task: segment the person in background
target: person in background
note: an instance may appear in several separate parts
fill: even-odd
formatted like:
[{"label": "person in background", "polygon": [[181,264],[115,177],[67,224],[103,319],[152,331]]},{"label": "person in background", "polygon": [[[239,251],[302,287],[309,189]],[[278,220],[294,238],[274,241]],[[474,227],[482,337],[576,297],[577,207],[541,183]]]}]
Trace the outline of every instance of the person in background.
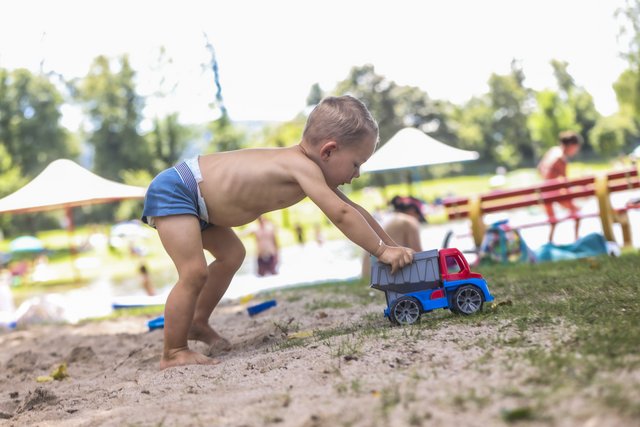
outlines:
[{"label": "person in background", "polygon": [[299,223],[295,223],[294,229],[296,236],[297,241],[300,246],[304,246],[305,242],[305,234],[303,226]]},{"label": "person in background", "polygon": [[139,271],[143,287],[148,296],[154,296],[156,293],[154,288],[151,282],[150,276],[146,265],[144,262],[139,265]]},{"label": "person in background", "polygon": [[[574,156],[579,152],[582,141],[581,135],[572,131],[564,131],[559,134],[559,144],[549,149],[542,158],[537,167],[539,173],[544,180],[567,179],[567,167],[569,159]],[[575,240],[578,240],[579,232],[580,219],[578,215],[579,208],[571,200],[556,202],[561,206],[569,211],[571,217],[575,219]],[[549,242],[553,241],[557,220],[554,210],[553,203],[545,203],[544,207],[548,217],[550,225]]]},{"label": "person in background", "polygon": [[320,223],[316,223],[315,225],[314,223],[314,229],[315,239],[316,243],[319,247],[323,245],[325,241],[325,237]]},{"label": "person in background", "polygon": [[257,273],[260,277],[268,275],[273,275],[277,274],[277,270],[279,259],[279,247],[277,237],[277,231],[275,225],[268,219],[261,215],[257,219],[258,226],[249,233],[256,238],[257,262]]}]

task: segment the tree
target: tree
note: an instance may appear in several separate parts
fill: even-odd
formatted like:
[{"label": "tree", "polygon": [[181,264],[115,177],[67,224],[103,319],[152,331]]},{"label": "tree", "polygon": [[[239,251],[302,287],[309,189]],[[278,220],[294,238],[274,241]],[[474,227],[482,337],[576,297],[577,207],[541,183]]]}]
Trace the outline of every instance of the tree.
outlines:
[{"label": "tree", "polygon": [[494,158],[497,163],[513,167],[523,164],[523,160],[534,160],[534,151],[532,141],[527,127],[528,107],[531,97],[530,90],[524,86],[525,75],[519,63],[513,59],[511,66],[511,73],[507,75],[492,74],[489,80],[490,90],[488,94],[493,115],[491,130],[486,141],[494,154]]},{"label": "tree", "polygon": [[284,147],[293,145],[300,142],[305,123],[305,117],[300,113],[294,120],[276,125],[277,126],[268,127],[263,130],[263,135],[264,145],[268,147]]},{"label": "tree", "polygon": [[580,126],[576,123],[575,111],[567,103],[563,101],[558,93],[551,90],[543,90],[536,94],[537,107],[536,111],[529,116],[527,124],[532,136],[534,140],[538,142],[536,156],[538,157],[544,154],[546,150],[558,144],[558,136],[561,131],[568,130],[573,130],[577,132],[581,130]]},{"label": "tree", "polygon": [[[575,124],[572,124],[569,129],[575,130],[580,132],[584,140],[590,143],[589,133],[600,116],[595,107],[593,98],[584,87],[578,86],[573,78],[568,71],[568,63],[564,61],[552,60],[551,63],[559,90],[558,94],[561,98],[573,112]],[[589,143],[587,147],[592,146]]]},{"label": "tree", "polygon": [[12,193],[24,185],[27,180],[23,177],[19,166],[13,161],[11,156],[3,145],[0,145],[0,198]]},{"label": "tree", "polygon": [[[22,176],[20,168],[12,159],[5,146],[0,144],[0,199],[22,187],[26,183],[26,179]],[[11,219],[8,215],[0,215],[0,230],[8,230]],[[3,234],[1,231],[0,236]]]},{"label": "tree", "polygon": [[134,79],[135,74],[126,55],[114,62],[103,56],[99,56],[94,61],[88,74],[79,84],[78,93],[79,98],[84,104],[90,119],[92,128],[87,141],[95,148],[94,171],[109,179],[119,179],[123,170],[148,169],[150,162],[150,148],[138,131],[144,105],[144,100],[136,91]]},{"label": "tree", "polygon": [[623,20],[620,30],[619,38],[627,43],[627,50],[621,53],[622,57],[627,60],[631,68],[637,69],[640,65],[640,0],[625,0],[625,6],[618,9],[615,14],[618,18],[622,18]]},{"label": "tree", "polygon": [[235,126],[229,118],[227,114],[224,112],[220,118],[210,123],[208,126],[209,131],[211,132],[212,138],[209,144],[208,152],[219,152],[236,150],[244,147],[246,142],[246,134]]},{"label": "tree", "polygon": [[75,158],[79,150],[60,123],[61,116],[60,109],[63,102],[62,96],[56,88],[45,76],[35,75],[24,69],[18,69],[10,72],[0,68],[0,143],[14,162],[26,176],[31,177],[42,171],[51,162],[59,158]]},{"label": "tree", "polygon": [[625,7],[619,8],[616,12],[616,16],[622,19],[620,30],[620,40],[626,44],[626,51],[621,52],[621,56],[628,61],[629,68],[622,73],[613,85],[619,107],[618,112],[608,117],[603,117],[599,119],[589,135],[594,149],[600,153],[612,155],[632,149],[633,145],[637,143],[640,130],[640,0],[626,0]]},{"label": "tree", "polygon": [[621,114],[615,114],[608,117],[604,117],[600,119],[590,132],[590,140],[597,142],[594,146],[595,151],[603,155],[616,155],[623,151],[628,144],[628,141],[632,139],[632,135],[637,134],[638,130],[636,125],[633,120],[629,115]]},{"label": "tree", "polygon": [[489,96],[485,95],[471,98],[467,103],[459,107],[455,107],[451,117],[453,129],[456,134],[459,141],[459,147],[463,149],[478,151],[481,159],[485,159],[494,160],[494,155],[491,144],[487,143],[491,138],[494,113]]},{"label": "tree", "polygon": [[337,95],[349,94],[361,100],[367,107],[378,123],[380,140],[382,145],[389,140],[395,133],[403,127],[403,119],[396,114],[396,105],[397,99],[393,98],[393,90],[397,84],[376,73],[373,65],[368,64],[360,67],[353,67],[346,79],[338,83],[333,93]]},{"label": "tree", "polygon": [[173,113],[162,119],[156,118],[151,132],[145,136],[151,152],[153,168],[150,172],[157,173],[177,163],[180,159],[187,145],[189,130],[180,124],[178,118],[178,113]]},{"label": "tree", "polygon": [[613,85],[619,107],[622,114],[628,115],[638,120],[640,119],[640,89],[639,85],[640,81],[640,76],[637,70],[630,69],[626,69],[619,77]]},{"label": "tree", "polygon": [[311,88],[306,100],[306,105],[309,106],[314,106],[320,103],[320,102],[324,96],[324,93],[318,83],[315,83]]},{"label": "tree", "polygon": [[359,67],[353,67],[346,79],[338,83],[333,93],[339,95],[350,94],[363,101],[378,123],[381,145],[387,142],[396,132],[405,127],[410,126],[419,128],[437,138],[441,137],[448,142],[455,142],[455,135],[447,128],[447,117],[443,109],[450,106],[450,104],[437,102],[430,99],[426,93],[417,87],[401,86],[383,76],[376,74],[374,66],[369,64]]}]

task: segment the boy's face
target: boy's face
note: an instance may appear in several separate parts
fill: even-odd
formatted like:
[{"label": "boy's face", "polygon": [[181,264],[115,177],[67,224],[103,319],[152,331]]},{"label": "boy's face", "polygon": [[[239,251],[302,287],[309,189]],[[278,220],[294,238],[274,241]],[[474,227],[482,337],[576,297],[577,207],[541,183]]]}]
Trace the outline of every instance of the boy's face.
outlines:
[{"label": "boy's face", "polygon": [[373,136],[360,142],[347,145],[338,144],[332,141],[326,144],[321,151],[322,161],[322,169],[328,185],[332,188],[336,188],[341,185],[349,183],[354,179],[360,176],[360,168],[363,163],[370,158],[375,150],[376,140]]}]

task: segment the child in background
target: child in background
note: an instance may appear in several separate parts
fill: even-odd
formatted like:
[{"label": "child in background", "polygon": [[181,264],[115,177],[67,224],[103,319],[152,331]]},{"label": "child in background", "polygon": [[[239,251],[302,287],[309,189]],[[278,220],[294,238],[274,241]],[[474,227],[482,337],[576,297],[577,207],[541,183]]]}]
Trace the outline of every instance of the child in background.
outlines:
[{"label": "child in background", "polygon": [[256,240],[257,260],[257,274],[261,277],[268,275],[273,275],[277,274],[279,259],[279,246],[277,236],[277,231],[275,225],[262,215],[257,218],[257,227],[251,230],[250,234],[254,236]]},{"label": "child in background", "polygon": [[[567,166],[569,158],[575,156],[580,149],[582,141],[581,135],[571,131],[565,131],[560,133],[559,138],[559,145],[551,148],[547,151],[539,163],[537,169],[544,180],[562,179],[566,179],[567,175]],[[579,208],[570,200],[556,202],[570,212],[570,216],[575,219],[575,240],[578,240],[580,220],[577,215]],[[550,224],[549,242],[552,242],[557,221],[552,203],[545,203],[545,208]]]},{"label": "child in background", "polygon": [[[156,176],[148,188],[142,217],[143,221],[156,228],[162,243],[177,268],[178,280],[168,297],[165,308],[164,347],[160,365],[162,369],[172,366],[192,364],[214,364],[218,361],[188,349],[188,338],[208,343],[211,349],[228,349],[230,344],[208,324],[210,315],[224,294],[245,256],[245,249],[232,228],[252,222],[263,213],[288,207],[308,196],[349,239],[385,263],[390,264],[393,272],[412,262],[414,250],[397,245],[367,211],[347,198],[338,188],[358,177],[360,167],[374,152],[378,139],[378,126],[362,102],[350,96],[324,98],[309,115],[300,143],[291,147],[279,148],[248,149],[210,154],[186,160]],[[209,251],[216,259],[208,266],[202,249]]]}]

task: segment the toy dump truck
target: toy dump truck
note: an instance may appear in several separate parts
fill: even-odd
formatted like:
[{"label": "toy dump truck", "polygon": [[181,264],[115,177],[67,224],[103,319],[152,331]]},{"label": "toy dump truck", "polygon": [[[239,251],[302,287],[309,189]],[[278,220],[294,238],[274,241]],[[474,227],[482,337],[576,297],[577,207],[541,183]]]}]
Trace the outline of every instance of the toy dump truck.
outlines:
[{"label": "toy dump truck", "polygon": [[440,249],[414,253],[414,262],[391,275],[391,267],[372,258],[371,269],[371,287],[385,292],[387,305],[384,313],[392,323],[405,325],[416,323],[422,314],[440,308],[449,309],[457,314],[470,315],[481,310],[484,302],[490,302],[494,300],[482,275],[470,271],[469,264],[461,252],[455,248]]}]

